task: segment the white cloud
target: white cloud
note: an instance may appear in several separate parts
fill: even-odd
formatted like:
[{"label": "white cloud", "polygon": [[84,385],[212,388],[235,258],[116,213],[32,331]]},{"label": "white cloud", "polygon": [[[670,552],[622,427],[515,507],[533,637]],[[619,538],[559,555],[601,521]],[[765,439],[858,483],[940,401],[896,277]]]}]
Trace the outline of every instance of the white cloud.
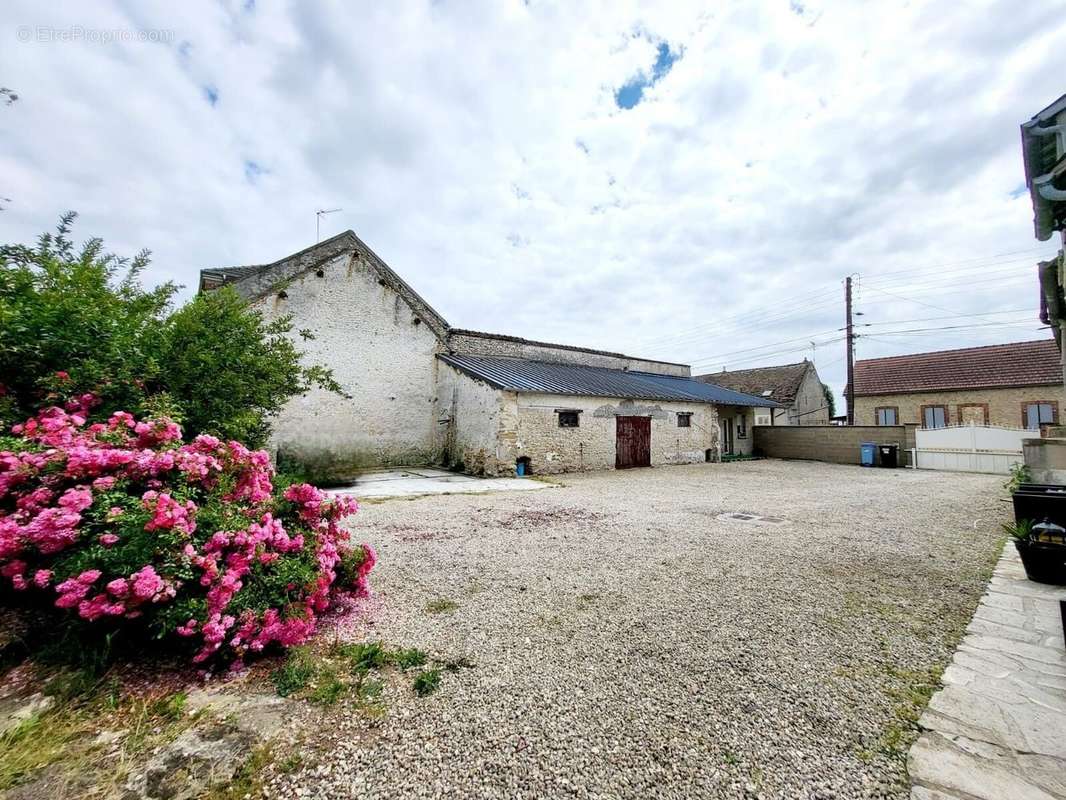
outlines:
[{"label": "white cloud", "polygon": [[[17,90],[21,100],[0,110],[0,194],[13,200],[0,215],[0,239],[30,241],[70,207],[82,213],[77,233],[102,236],[116,252],[154,251],[150,280],[175,279],[193,288],[200,267],[270,261],[313,242],[316,208],[344,208],[323,220],[323,235],[351,227],[454,324],[684,360],[710,368],[799,360],[804,338],[842,325],[841,278],[861,273],[863,321],[878,323],[950,314],[1025,309],[996,319],[1029,320],[1017,326],[861,340],[861,356],[1038,337],[1032,262],[1054,249],[1033,240],[1028,196],[1010,197],[1022,181],[1017,125],[1063,92],[1065,21],[1056,2],[791,3],[682,4],[481,3],[311,4],[115,4],[88,11],[82,4],[9,4],[0,33],[0,84]],[[79,25],[86,29],[174,31],[171,43],[18,41],[19,27],[64,29]],[[614,92],[637,74],[651,75],[660,41],[682,55],[633,109],[619,109]],[[841,343],[817,350],[824,378],[842,388]]]}]

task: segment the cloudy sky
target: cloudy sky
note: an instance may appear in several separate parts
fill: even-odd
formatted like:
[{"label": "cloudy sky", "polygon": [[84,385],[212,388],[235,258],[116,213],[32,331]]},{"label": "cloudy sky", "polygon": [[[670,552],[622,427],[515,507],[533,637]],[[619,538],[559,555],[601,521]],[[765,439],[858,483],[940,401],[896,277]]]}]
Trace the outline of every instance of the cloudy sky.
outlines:
[{"label": "cloudy sky", "polygon": [[1048,336],[1036,320],[1035,262],[1056,249],[1034,239],[1020,156],[1018,125],[1066,91],[1066,20],[1059,0],[868,2],[769,0],[763,2],[575,3],[532,0],[276,3],[6,3],[0,30],[0,83],[20,97],[0,110],[0,241],[30,241],[70,208],[80,213],[76,234],[101,236],[114,252],[154,251],[148,282],[173,280],[193,291],[200,267],[270,262],[314,243],[317,209],[343,208],[323,219],[322,238],[350,227],[455,325],[684,361],[702,372],[795,361],[812,356],[838,395],[843,385],[843,278],[855,275],[859,358]]}]

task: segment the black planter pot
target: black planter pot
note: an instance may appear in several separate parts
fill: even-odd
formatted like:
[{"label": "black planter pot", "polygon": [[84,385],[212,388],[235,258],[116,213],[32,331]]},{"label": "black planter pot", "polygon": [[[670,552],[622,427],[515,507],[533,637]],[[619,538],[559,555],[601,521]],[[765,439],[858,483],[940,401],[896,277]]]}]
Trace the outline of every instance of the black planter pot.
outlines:
[{"label": "black planter pot", "polygon": [[1033,581],[1047,584],[1066,585],[1066,546],[1056,543],[1051,543],[1029,540],[1015,540],[1015,545],[1023,564],[1027,578]]}]

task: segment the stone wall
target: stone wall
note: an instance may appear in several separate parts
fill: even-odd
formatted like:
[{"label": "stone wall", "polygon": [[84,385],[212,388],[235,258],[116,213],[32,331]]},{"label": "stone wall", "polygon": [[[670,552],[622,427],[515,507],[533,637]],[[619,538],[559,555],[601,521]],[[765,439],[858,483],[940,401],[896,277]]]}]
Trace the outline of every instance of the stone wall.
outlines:
[{"label": "stone wall", "polygon": [[[532,474],[548,474],[575,471],[613,469],[615,465],[616,416],[649,416],[651,420],[651,465],[705,462],[710,449],[712,461],[718,458],[718,437],[717,414],[713,405],[695,403],[656,402],[553,395],[519,394],[514,401],[505,401],[502,416],[500,465],[503,472],[508,465],[512,469],[519,456],[529,457]],[[579,426],[575,428],[559,428],[557,411],[561,409],[579,411]],[[678,412],[691,413],[691,427],[678,427]]]},{"label": "stone wall", "polygon": [[442,464],[451,468],[477,475],[500,475],[513,473],[514,463],[509,459],[504,463],[500,462],[501,434],[504,423],[504,410],[514,403],[514,393],[500,391],[445,364],[439,363],[438,393],[442,410],[438,423],[438,432],[441,437]]},{"label": "stone wall", "polygon": [[351,399],[317,389],[290,401],[273,421],[271,446],[282,462],[292,459],[322,478],[344,478],[363,468],[391,465],[440,463],[441,440],[438,430],[437,373],[441,341],[432,328],[368,261],[369,255],[342,248],[332,258],[294,276],[253,303],[268,322],[286,314],[294,314],[294,329],[310,329],[314,340],[295,339],[307,363],[327,365]]},{"label": "stone wall", "polygon": [[899,466],[910,465],[909,450],[914,447],[914,426],[827,426],[757,426],[754,430],[754,445],[756,454],[774,458],[811,460],[845,464],[861,464],[861,443],[872,442],[878,444],[896,444],[900,447]]},{"label": "stone wall", "polygon": [[922,406],[939,405],[947,407],[948,425],[965,424],[972,420],[980,424],[985,420],[987,410],[987,425],[1017,428],[1024,427],[1022,407],[1025,402],[1049,402],[1059,411],[1063,395],[1062,385],[1000,389],[932,392],[856,397],[855,425],[876,425],[876,408],[881,407],[894,407],[898,409],[897,421],[901,424],[912,423],[922,425]]},{"label": "stone wall", "polygon": [[792,409],[789,409],[790,424],[797,425],[828,425],[829,415],[822,384],[815,369],[809,368],[806,373],[797,393]]},{"label": "stone wall", "polygon": [[691,368],[686,365],[630,357],[620,354],[528,340],[517,337],[454,329],[448,334],[448,348],[458,354],[509,357],[545,361],[549,362],[638,371],[681,377],[690,377]]}]

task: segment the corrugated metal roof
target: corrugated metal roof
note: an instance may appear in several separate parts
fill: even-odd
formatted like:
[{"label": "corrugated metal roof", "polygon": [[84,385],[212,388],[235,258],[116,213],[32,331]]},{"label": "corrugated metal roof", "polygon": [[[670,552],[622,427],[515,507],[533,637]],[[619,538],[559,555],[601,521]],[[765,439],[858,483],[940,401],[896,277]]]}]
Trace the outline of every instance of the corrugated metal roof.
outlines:
[{"label": "corrugated metal roof", "polygon": [[509,358],[461,355],[438,355],[444,362],[499,389],[521,392],[650,400],[666,400],[777,408],[777,403],[690,379],[640,372]]}]

